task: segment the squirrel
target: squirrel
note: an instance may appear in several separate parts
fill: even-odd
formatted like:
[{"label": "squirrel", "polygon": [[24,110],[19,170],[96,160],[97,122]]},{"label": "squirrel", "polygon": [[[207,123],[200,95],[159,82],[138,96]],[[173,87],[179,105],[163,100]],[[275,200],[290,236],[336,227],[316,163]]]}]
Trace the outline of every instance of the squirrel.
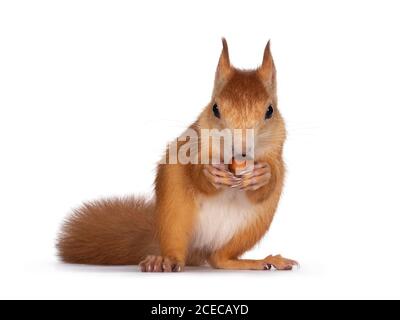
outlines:
[{"label": "squirrel", "polygon": [[[242,255],[256,245],[269,230],[280,199],[284,181],[285,167],[282,155],[286,134],[284,120],[278,108],[275,64],[271,53],[270,42],[266,45],[261,66],[253,70],[242,70],[231,66],[227,42],[223,37],[221,53],[216,71],[211,101],[190,128],[196,132],[205,129],[231,130],[236,129],[251,129],[254,133],[254,143],[247,143],[244,138],[239,142],[244,149],[240,155],[232,154],[233,162],[242,167],[248,153],[253,153],[253,163],[244,175],[237,175],[227,163],[167,163],[159,163],[155,183],[155,197],[151,200],[135,197],[107,199],[87,203],[75,210],[62,227],[57,244],[59,257],[66,263],[101,265],[139,265],[139,270],[146,272],[182,272],[186,266],[201,266],[207,264],[213,268],[235,270],[290,270],[299,263],[278,255],[271,255],[259,260],[241,259]],[[200,139],[198,143],[203,150],[211,149],[204,145],[207,139]]]}]

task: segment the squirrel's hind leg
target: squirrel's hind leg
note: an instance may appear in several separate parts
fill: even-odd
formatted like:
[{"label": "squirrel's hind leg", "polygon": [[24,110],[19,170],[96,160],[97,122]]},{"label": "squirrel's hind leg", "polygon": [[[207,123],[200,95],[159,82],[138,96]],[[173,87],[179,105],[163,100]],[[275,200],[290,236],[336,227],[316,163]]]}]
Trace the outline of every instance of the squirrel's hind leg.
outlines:
[{"label": "squirrel's hind leg", "polygon": [[298,264],[295,260],[287,259],[279,255],[275,256],[270,255],[264,259],[260,260],[236,259],[224,259],[220,257],[216,257],[214,256],[209,259],[210,264],[215,268],[219,269],[236,270],[270,270],[272,266],[277,270],[292,270],[294,266],[298,266]]}]

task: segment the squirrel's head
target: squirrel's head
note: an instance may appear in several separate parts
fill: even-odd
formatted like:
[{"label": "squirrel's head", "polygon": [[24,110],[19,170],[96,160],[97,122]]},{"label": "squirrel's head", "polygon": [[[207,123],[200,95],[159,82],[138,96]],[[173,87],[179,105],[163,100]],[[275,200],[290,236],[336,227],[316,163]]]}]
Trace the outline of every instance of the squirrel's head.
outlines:
[{"label": "squirrel's head", "polygon": [[[256,158],[262,158],[269,153],[280,152],[286,136],[284,122],[278,110],[276,86],[276,71],[270,48],[270,42],[266,46],[261,66],[254,70],[240,70],[233,67],[230,62],[227,41],[222,39],[223,47],[216,72],[214,88],[211,101],[200,117],[198,123],[200,129],[234,130],[239,128],[243,133],[243,139],[239,139],[241,144],[243,154],[253,154]],[[253,131],[254,139],[246,139],[247,128]]]}]

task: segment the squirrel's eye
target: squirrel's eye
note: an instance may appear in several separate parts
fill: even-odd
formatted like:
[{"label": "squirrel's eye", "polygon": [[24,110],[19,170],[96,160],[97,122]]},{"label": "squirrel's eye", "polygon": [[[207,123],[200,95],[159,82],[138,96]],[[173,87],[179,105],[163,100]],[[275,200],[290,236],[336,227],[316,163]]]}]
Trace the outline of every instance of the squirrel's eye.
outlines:
[{"label": "squirrel's eye", "polygon": [[214,104],[213,107],[213,109],[212,109],[215,116],[216,117],[220,119],[221,117],[221,115],[217,104]]},{"label": "squirrel's eye", "polygon": [[268,120],[266,119],[271,119],[274,111],[274,109],[272,105],[269,105],[269,106],[265,115],[265,119]]}]

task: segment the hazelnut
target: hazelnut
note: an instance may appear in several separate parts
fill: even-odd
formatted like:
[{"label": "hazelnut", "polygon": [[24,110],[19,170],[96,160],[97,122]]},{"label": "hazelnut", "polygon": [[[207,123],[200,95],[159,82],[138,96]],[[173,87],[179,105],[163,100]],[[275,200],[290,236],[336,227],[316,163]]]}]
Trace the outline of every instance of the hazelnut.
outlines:
[{"label": "hazelnut", "polygon": [[245,170],[248,166],[248,161],[244,160],[237,160],[233,159],[232,163],[228,165],[229,170],[234,174],[238,176],[242,175]]}]

